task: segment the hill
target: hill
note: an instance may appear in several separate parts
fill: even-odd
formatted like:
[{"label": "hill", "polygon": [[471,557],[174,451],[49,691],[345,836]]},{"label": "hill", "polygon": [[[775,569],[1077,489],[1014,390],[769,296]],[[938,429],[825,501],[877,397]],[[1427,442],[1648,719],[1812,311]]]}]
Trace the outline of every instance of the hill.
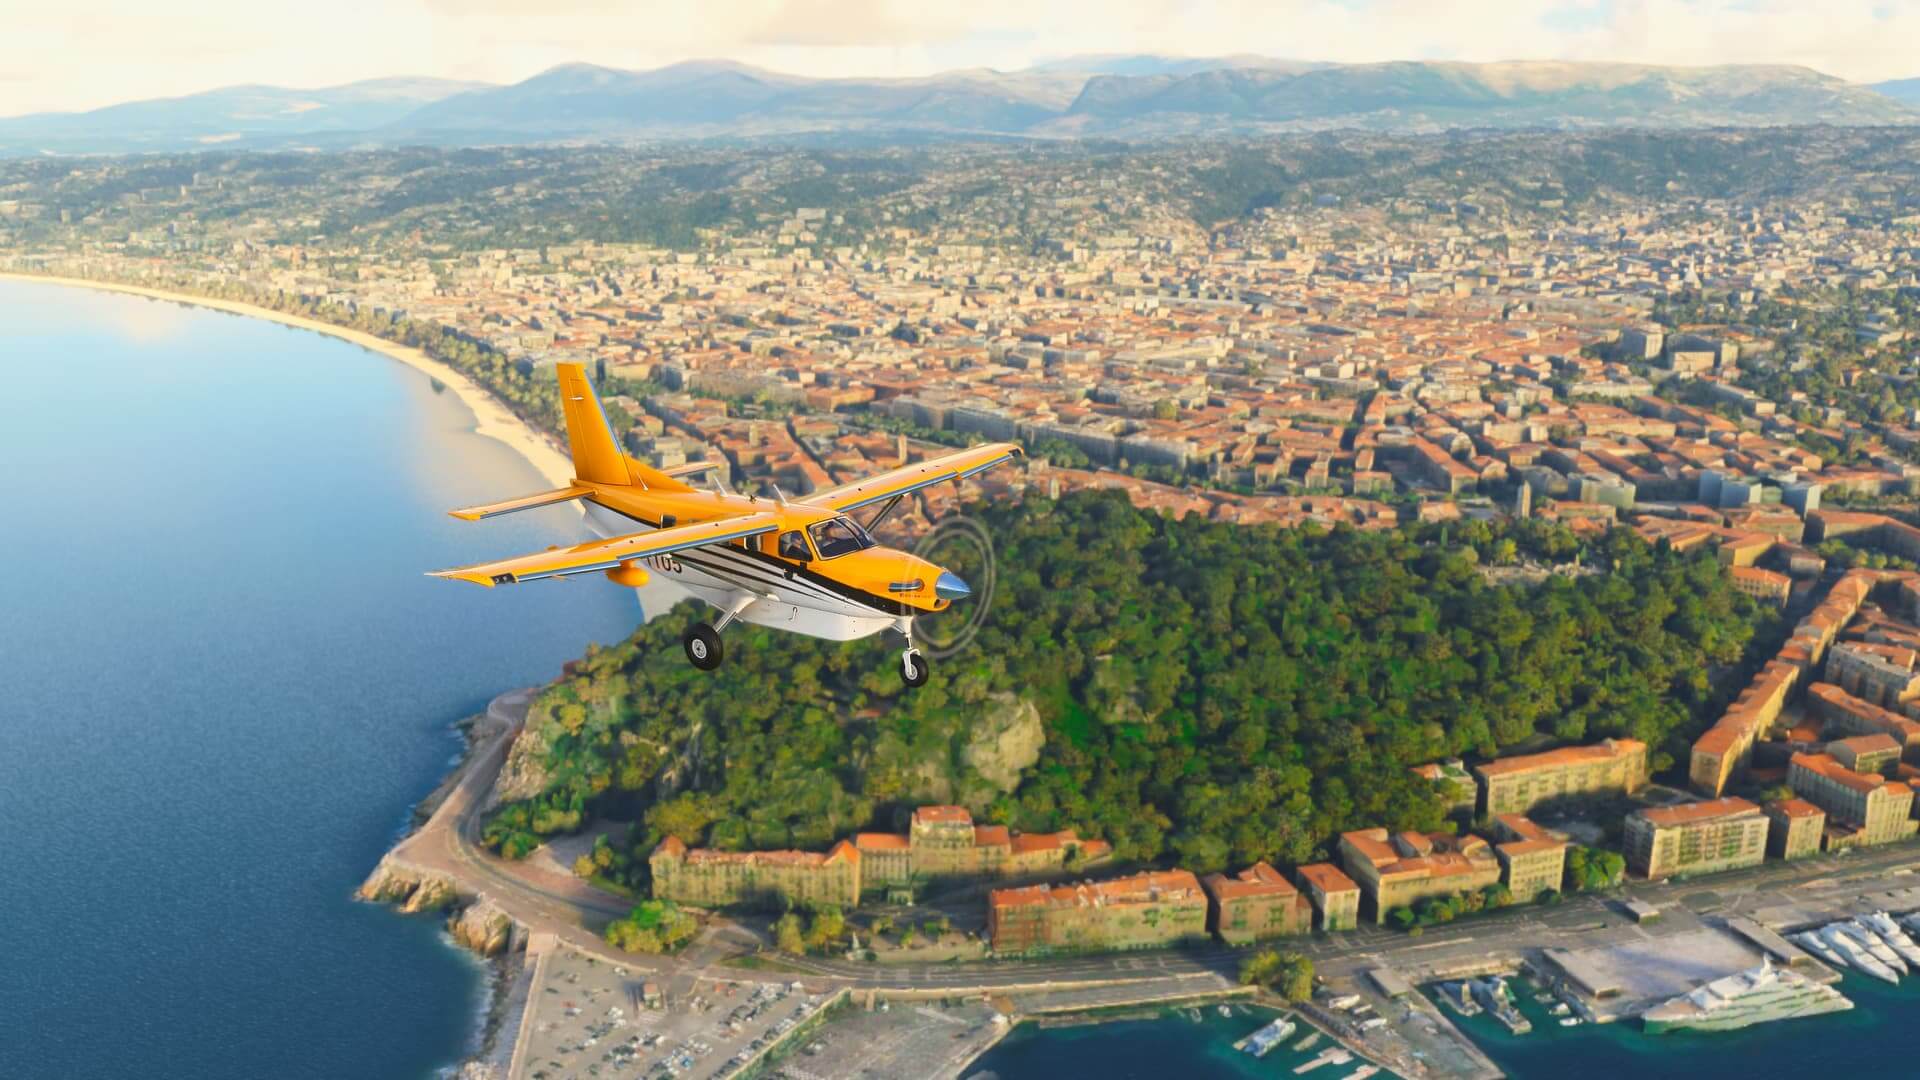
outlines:
[{"label": "hill", "polygon": [[897,640],[831,643],[741,626],[720,671],[698,673],[682,659],[678,636],[695,611],[677,608],[614,648],[596,650],[539,698],[503,775],[507,801],[485,827],[490,843],[515,853],[597,816],[637,820],[635,855],[665,835],[728,848],[821,848],[852,830],[893,821],[919,802],[962,802],[984,820],[1034,831],[1071,827],[1114,843],[1122,860],[1173,862],[1201,871],[1266,859],[1297,863],[1325,854],[1338,831],[1364,826],[1437,828],[1442,805],[1408,766],[1451,755],[1485,755],[1530,739],[1584,742],[1615,734],[1647,740],[1663,768],[1721,708],[1706,671],[1738,662],[1749,639],[1776,618],[1736,592],[1710,554],[1657,551],[1623,529],[1595,542],[1587,557],[1613,571],[1518,589],[1488,585],[1476,564],[1526,551],[1563,559],[1578,545],[1572,535],[1534,522],[1500,536],[1484,525],[1395,533],[1322,532],[1165,520],[1108,491],[980,509],[1001,545],[999,595],[979,638],[966,654],[938,663],[926,688],[904,693],[896,670]]}]

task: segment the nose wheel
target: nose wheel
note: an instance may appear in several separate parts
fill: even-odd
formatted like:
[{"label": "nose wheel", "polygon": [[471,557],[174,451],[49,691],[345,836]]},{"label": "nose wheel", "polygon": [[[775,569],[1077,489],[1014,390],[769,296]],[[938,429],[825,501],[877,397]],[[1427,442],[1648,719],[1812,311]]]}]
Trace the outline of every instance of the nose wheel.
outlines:
[{"label": "nose wheel", "polygon": [[724,657],[724,648],[719,634],[714,627],[704,622],[697,622],[688,627],[683,636],[683,647],[690,662],[698,669],[710,671],[719,667]]},{"label": "nose wheel", "polygon": [[910,647],[902,653],[902,674],[905,685],[910,688],[916,688],[925,684],[930,676],[928,662],[918,649]]}]

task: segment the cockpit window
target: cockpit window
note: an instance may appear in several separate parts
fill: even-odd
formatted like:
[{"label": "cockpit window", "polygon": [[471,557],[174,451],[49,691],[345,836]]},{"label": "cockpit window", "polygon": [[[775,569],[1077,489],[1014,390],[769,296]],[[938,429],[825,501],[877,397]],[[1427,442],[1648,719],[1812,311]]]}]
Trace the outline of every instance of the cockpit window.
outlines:
[{"label": "cockpit window", "polygon": [[829,559],[874,546],[875,542],[859,524],[846,517],[839,517],[811,525],[809,530],[820,559]]},{"label": "cockpit window", "polygon": [[778,543],[778,552],[782,557],[794,560],[806,561],[811,559],[811,554],[807,547],[806,538],[797,530],[784,533],[780,536]]}]

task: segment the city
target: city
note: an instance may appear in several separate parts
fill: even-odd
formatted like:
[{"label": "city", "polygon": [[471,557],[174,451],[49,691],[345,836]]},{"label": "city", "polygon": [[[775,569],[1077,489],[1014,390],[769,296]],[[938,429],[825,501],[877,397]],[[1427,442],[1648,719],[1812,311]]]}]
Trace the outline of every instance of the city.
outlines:
[{"label": "city", "polygon": [[[178,796],[164,839],[267,850],[295,832],[287,802],[340,846],[302,919],[354,938],[368,959],[433,972],[403,1076],[561,1077],[1031,1076],[1064,1068],[1465,1080],[1616,1066],[1795,1070],[1834,1050],[1838,1015],[1896,1024],[1907,977],[1920,972],[1920,104],[1900,80],[1665,74],[1692,89],[1636,117],[1611,67],[1567,103],[1545,67],[1462,62],[1451,78],[1517,90],[1278,114],[1320,72],[1345,95],[1388,77],[1370,65],[1157,56],[1050,62],[920,83],[679,62],[657,72],[561,65],[525,82],[422,86],[368,109],[365,128],[250,116],[233,137],[0,117],[0,296],[22,347],[11,428],[37,519],[90,534],[34,577],[15,674],[37,713],[149,719],[142,694],[191,692],[221,719],[177,757],[139,747],[197,708],[171,696],[152,735],[114,728],[131,757],[219,763]],[[491,542],[439,512],[586,477],[567,419],[584,396],[620,453],[693,488],[791,506],[971,446],[1018,444],[1007,465],[891,497],[867,523],[884,544],[919,554],[958,522],[982,539],[965,577],[981,611],[906,694],[885,646],[777,634],[763,624],[728,630],[727,665],[681,663],[677,643],[713,616],[634,564],[566,584],[447,599],[436,565],[579,542],[586,526],[543,495]],[[498,128],[471,119],[529,89],[773,94],[658,110],[627,128],[530,98],[560,118],[551,139],[503,111]],[[130,544],[94,548],[90,528],[51,493],[109,492],[129,506]],[[97,699],[87,670],[45,658],[97,651],[124,671],[126,692]],[[127,983],[141,1003],[188,991],[194,956]],[[921,93],[896,128],[861,95]],[[219,472],[219,498],[190,497],[165,477]],[[272,913],[233,870],[207,871],[258,913]],[[24,989],[25,1016],[87,997]]]}]

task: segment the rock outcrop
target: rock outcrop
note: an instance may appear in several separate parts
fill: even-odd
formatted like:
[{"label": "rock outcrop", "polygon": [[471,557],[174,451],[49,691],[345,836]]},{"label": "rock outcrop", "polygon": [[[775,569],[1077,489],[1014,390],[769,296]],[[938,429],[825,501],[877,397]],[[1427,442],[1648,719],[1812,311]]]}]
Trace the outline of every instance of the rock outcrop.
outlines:
[{"label": "rock outcrop", "polygon": [[389,856],[384,858],[355,894],[362,900],[396,905],[403,914],[448,911],[447,929],[456,942],[482,956],[490,957],[504,952],[511,940],[515,924],[510,916],[494,901],[484,896],[469,898],[462,895],[454,881],[440,875],[424,872]]},{"label": "rock outcrop", "polygon": [[1009,793],[1016,788],[1024,771],[1038,761],[1045,742],[1045,731],[1037,706],[1031,701],[1001,692],[990,699],[993,707],[984,714],[974,735],[961,752],[965,764],[1003,793]]},{"label": "rock outcrop", "polygon": [[491,899],[483,896],[473,903],[465,906],[450,917],[448,925],[449,932],[456,942],[484,957],[492,957],[505,951],[512,938],[514,923],[511,917]]}]

